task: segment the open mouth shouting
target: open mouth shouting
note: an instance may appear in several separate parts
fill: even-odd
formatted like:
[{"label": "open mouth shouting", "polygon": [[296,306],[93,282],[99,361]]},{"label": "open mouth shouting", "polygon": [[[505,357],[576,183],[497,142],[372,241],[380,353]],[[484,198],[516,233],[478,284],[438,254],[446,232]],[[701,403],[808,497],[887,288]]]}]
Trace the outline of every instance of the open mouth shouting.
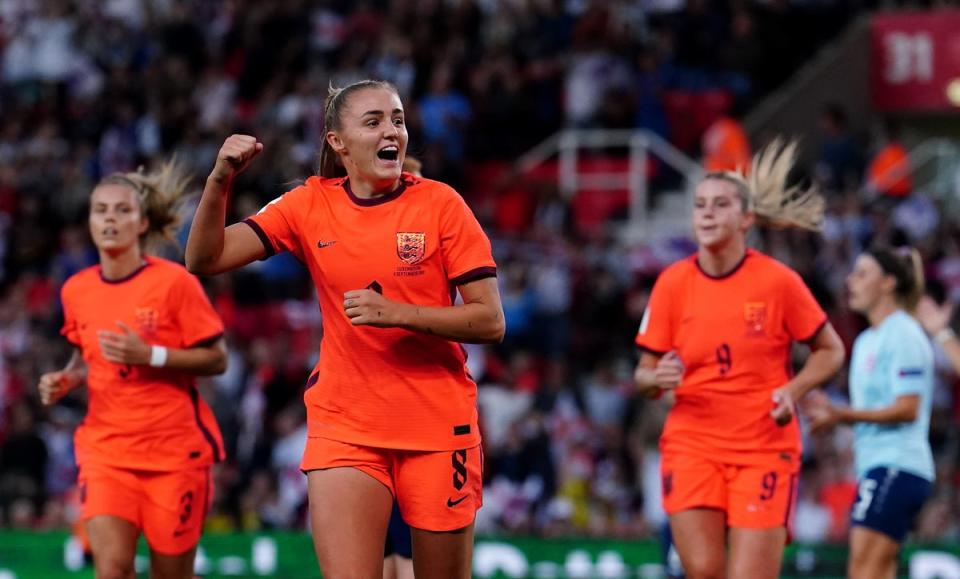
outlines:
[{"label": "open mouth shouting", "polygon": [[377,157],[381,165],[392,167],[399,166],[399,155],[400,151],[398,145],[391,144],[382,148],[377,151]]}]

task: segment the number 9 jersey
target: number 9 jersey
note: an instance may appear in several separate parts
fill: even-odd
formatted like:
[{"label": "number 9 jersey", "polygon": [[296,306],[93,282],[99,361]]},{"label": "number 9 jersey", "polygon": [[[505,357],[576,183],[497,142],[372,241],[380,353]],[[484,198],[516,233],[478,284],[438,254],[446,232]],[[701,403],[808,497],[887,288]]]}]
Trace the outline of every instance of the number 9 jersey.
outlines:
[{"label": "number 9 jersey", "polygon": [[749,248],[741,262],[727,275],[713,278],[700,269],[696,254],[663,270],[655,285],[635,342],[640,348],[661,355],[674,350],[685,364],[685,373],[676,393],[676,402],[669,413],[660,442],[664,455],[673,452],[698,455],[731,465],[762,466],[770,464],[771,454],[795,467],[799,467],[800,435],[797,419],[780,428],[771,417],[773,391],[785,385],[791,378],[791,344],[813,340],[826,323],[827,317],[797,273],[772,258]]}]

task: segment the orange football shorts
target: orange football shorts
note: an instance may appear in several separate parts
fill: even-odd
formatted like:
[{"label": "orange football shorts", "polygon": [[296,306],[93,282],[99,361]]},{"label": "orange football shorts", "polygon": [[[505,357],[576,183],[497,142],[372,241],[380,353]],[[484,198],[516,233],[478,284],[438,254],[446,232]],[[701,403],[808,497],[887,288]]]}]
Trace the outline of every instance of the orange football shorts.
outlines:
[{"label": "orange football shorts", "polygon": [[411,451],[360,446],[319,437],[308,437],[301,468],[304,472],[333,468],[350,467],[358,469],[380,482],[390,490],[397,502],[404,520],[412,527],[432,531],[448,531],[463,528],[474,522],[476,512],[482,505],[482,450],[480,445],[453,451]]},{"label": "orange football shorts", "polygon": [[211,469],[207,467],[171,472],[154,472],[134,470],[102,465],[80,465],[78,480],[81,500],[81,517],[85,521],[98,516],[114,516],[129,521],[142,531],[151,549],[161,554],[176,555],[186,552],[198,543],[212,495]]}]

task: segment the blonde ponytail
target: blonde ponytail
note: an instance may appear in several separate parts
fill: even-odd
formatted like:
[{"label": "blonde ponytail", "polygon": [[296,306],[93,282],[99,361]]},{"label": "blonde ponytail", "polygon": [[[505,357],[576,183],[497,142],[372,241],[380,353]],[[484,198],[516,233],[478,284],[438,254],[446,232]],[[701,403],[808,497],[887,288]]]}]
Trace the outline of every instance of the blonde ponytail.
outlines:
[{"label": "blonde ponytail", "polygon": [[793,140],[786,143],[778,137],[771,142],[754,156],[750,172],[746,177],[735,171],[721,171],[708,173],[704,178],[724,181],[735,186],[744,211],[754,211],[759,225],[776,228],[795,228],[818,232],[821,228],[825,209],[825,201],[815,187],[803,188],[796,186],[787,187],[787,180],[796,160],[797,141]]},{"label": "blonde ponytail", "polygon": [[795,139],[785,143],[778,137],[756,154],[747,181],[753,200],[753,209],[760,224],[780,228],[797,228],[812,231],[819,231],[822,227],[826,202],[814,186],[803,188],[796,185],[787,187],[788,176],[795,164],[798,143]]},{"label": "blonde ponytail", "polygon": [[116,173],[103,179],[99,184],[118,184],[128,186],[136,193],[143,216],[147,218],[149,223],[147,231],[141,235],[141,240],[147,248],[154,249],[166,242],[174,242],[174,236],[180,221],[179,208],[183,201],[192,178],[174,158],[164,162],[157,171],[146,173],[141,169],[135,172]]}]

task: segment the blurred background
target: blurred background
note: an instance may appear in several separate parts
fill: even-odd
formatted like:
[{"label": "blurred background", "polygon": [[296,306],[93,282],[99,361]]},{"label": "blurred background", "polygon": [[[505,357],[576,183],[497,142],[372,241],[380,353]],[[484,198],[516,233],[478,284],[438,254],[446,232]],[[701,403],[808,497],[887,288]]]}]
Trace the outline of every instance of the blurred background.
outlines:
[{"label": "blurred background", "polygon": [[[508,330],[500,346],[468,348],[472,375],[477,377],[485,450],[485,505],[478,515],[477,577],[661,577],[666,572],[657,542],[665,519],[660,506],[657,441],[667,407],[633,394],[634,336],[657,272],[695,250],[689,231],[690,193],[703,168],[737,168],[776,134],[802,138],[799,180],[819,183],[830,207],[823,234],[757,232],[753,244],[800,271],[848,345],[865,324],[844,306],[842,282],[859,250],[873,242],[914,244],[925,258],[929,294],[940,303],[960,299],[960,39],[960,11],[949,2],[781,0],[0,0],[0,578],[91,576],[70,533],[77,517],[72,431],[85,412],[82,390],[50,410],[41,409],[35,387],[39,374],[62,367],[70,353],[60,335],[59,289],[65,278],[97,261],[86,228],[87,197],[99,178],[176,155],[196,174],[197,193],[225,137],[237,131],[258,136],[266,150],[235,184],[230,220],[241,219],[315,172],[327,88],[370,77],[393,81],[406,105],[411,154],[423,160],[425,176],[449,182],[463,194],[493,241]],[[230,368],[203,388],[223,430],[230,458],[220,466],[198,570],[206,576],[319,577],[306,528],[306,479],[297,468],[305,440],[304,383],[318,353],[322,322],[307,273],[292,256],[282,255],[203,282],[228,328]],[[843,572],[848,510],[855,493],[849,430],[807,442],[794,535],[784,576],[830,577]],[[957,379],[941,361],[930,434],[939,467],[936,489],[903,560],[905,577],[960,577],[960,496]],[[827,388],[832,396],[845,397],[843,373]]]}]

